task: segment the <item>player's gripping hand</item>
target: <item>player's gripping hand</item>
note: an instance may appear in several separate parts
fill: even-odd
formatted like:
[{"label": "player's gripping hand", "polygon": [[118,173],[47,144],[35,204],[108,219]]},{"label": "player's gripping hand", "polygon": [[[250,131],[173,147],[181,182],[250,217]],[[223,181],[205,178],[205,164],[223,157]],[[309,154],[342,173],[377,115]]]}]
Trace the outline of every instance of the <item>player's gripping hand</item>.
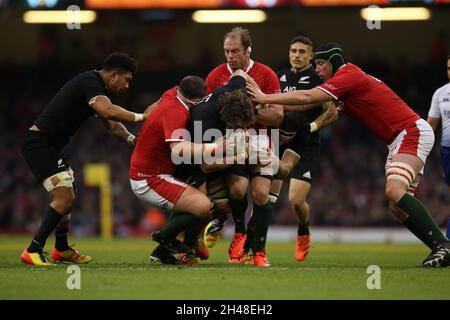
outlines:
[{"label": "player's gripping hand", "polygon": [[264,103],[263,98],[264,100],[265,95],[261,90],[258,85],[254,80],[255,79],[250,78],[247,82],[247,92],[250,96],[253,102],[259,104],[263,105]]}]

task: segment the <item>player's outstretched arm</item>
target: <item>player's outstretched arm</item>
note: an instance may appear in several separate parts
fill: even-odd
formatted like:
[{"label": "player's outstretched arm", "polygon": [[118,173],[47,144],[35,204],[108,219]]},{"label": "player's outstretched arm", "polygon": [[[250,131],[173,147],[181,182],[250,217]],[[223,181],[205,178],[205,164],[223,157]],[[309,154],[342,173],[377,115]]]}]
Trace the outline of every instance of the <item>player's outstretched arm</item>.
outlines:
[{"label": "player's outstretched arm", "polygon": [[97,112],[97,114],[106,119],[111,120],[117,121],[136,122],[144,120],[144,114],[131,112],[119,106],[115,105],[111,103],[110,99],[105,96],[97,96],[90,102],[90,106]]},{"label": "player's outstretched arm", "polygon": [[304,111],[322,106],[322,103],[311,103],[313,104],[295,105],[284,105],[284,111]]},{"label": "player's outstretched arm", "polygon": [[127,130],[127,129],[122,123],[111,120],[110,120],[103,118],[99,118],[100,121],[104,127],[108,132],[108,133],[122,141],[123,141],[131,145],[135,145],[136,141],[136,137],[131,133]]},{"label": "player's outstretched arm", "polygon": [[252,98],[253,101],[260,104],[270,104],[293,105],[298,105],[298,111],[302,111],[301,106],[316,103],[320,103],[328,101],[332,99],[328,94],[319,89],[315,88],[308,90],[300,90],[274,94],[264,94],[259,88],[255,86],[251,83],[248,83],[247,88],[248,92]]}]

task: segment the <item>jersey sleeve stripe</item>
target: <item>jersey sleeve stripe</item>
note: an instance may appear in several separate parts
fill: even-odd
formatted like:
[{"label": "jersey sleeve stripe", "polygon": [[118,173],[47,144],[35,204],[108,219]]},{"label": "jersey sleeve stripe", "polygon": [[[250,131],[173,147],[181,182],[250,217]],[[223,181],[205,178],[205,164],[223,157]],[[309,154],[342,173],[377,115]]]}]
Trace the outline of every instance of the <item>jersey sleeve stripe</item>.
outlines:
[{"label": "jersey sleeve stripe", "polygon": [[327,90],[320,86],[315,87],[323,91],[332,97],[333,99],[338,100],[338,98],[333,94]]},{"label": "jersey sleeve stripe", "polygon": [[165,139],[165,142],[181,142],[186,140],[184,139],[180,139],[182,138],[178,139]]}]

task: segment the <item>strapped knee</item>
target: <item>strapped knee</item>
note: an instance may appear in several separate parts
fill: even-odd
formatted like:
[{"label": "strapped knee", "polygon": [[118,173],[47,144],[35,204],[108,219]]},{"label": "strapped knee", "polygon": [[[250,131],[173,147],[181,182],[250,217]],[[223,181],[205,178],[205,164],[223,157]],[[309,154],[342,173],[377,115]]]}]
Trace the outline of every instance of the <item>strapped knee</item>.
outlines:
[{"label": "strapped knee", "polygon": [[278,200],[279,194],[272,192],[270,192],[269,195],[269,200],[272,205],[274,205]]},{"label": "strapped knee", "polygon": [[59,187],[66,187],[73,188],[74,179],[73,172],[71,169],[69,171],[65,171],[57,173],[56,174],[51,176],[44,180],[43,185],[45,189],[49,192],[53,190],[54,188]]},{"label": "strapped knee", "polygon": [[410,184],[410,185],[407,189],[407,193],[413,196],[414,196],[419,183],[417,182],[419,181],[415,181]]},{"label": "strapped knee", "polygon": [[414,190],[418,186],[413,184],[414,180],[415,180],[416,174],[413,168],[409,165],[405,163],[399,162],[392,162],[389,166],[386,171],[387,180],[393,180],[391,179],[399,180],[405,183],[407,187],[408,191],[409,190],[411,185],[412,186],[414,186]]},{"label": "strapped knee", "polygon": [[221,184],[216,186],[208,188],[209,198],[215,203],[229,203],[229,198],[228,200],[229,195],[227,187],[225,184]]}]

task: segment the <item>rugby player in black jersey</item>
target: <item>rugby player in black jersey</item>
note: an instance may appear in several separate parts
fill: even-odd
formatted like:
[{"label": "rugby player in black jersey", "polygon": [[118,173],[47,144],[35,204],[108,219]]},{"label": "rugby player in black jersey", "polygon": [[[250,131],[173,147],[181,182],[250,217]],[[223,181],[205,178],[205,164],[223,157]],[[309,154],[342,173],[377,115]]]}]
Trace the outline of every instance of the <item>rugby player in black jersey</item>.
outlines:
[{"label": "rugby player in black jersey", "polygon": [[[282,145],[280,149],[280,155],[284,164],[288,166],[290,172],[289,179],[289,201],[298,223],[296,246],[296,260],[301,261],[305,260],[308,256],[310,244],[309,219],[309,213],[310,209],[306,199],[311,188],[313,177],[316,172],[319,161],[320,140],[318,130],[336,120],[337,120],[337,109],[327,103],[321,108],[313,108],[309,110],[294,113],[300,120],[300,132],[294,136],[292,140]],[[311,63],[313,56],[313,42],[305,36],[297,36],[292,39],[290,44],[289,55],[290,68],[283,69],[277,72],[282,92],[311,89],[323,83],[316,73]],[[281,176],[275,176],[272,183],[270,195],[271,201],[275,203],[280,192],[283,180]],[[280,140],[288,141],[290,137],[284,135],[283,124],[280,130]],[[289,107],[285,105],[285,111],[287,111]]]},{"label": "rugby player in black jersey", "polygon": [[[68,245],[67,238],[70,214],[75,198],[74,174],[66,159],[63,149],[84,121],[95,114],[108,132],[119,139],[130,144],[134,144],[136,138],[118,121],[136,122],[144,120],[150,111],[150,107],[143,113],[134,113],[112,103],[109,97],[113,94],[118,94],[127,90],[137,67],[135,60],[125,53],[113,53],[106,58],[101,70],[94,70],[83,72],[66,83],[50,101],[27,132],[22,144],[22,153],[25,160],[38,182],[42,184],[52,198],[35,236],[28,247],[22,252],[21,259],[24,263],[41,266],[54,266],[52,261],[67,261],[77,263],[89,263],[93,258],[80,253]],[[47,238],[54,230],[56,239],[55,246],[51,254],[51,260],[46,257],[43,252]]]}]

